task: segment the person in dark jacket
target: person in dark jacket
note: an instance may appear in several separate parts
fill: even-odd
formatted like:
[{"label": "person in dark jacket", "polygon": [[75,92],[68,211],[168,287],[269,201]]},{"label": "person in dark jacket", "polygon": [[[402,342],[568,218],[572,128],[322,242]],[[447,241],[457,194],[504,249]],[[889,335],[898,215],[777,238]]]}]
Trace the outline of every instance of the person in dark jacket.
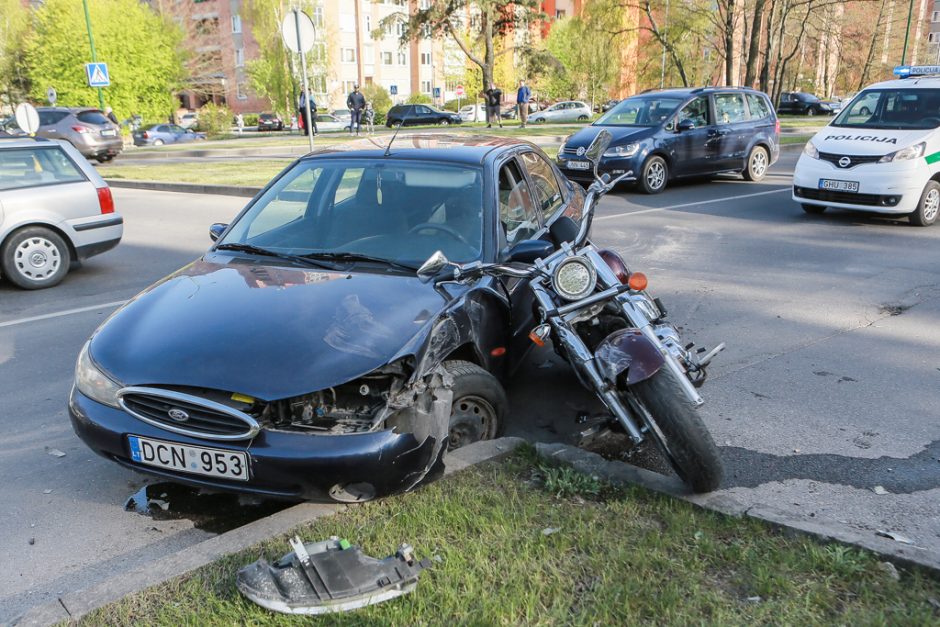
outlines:
[{"label": "person in dark jacket", "polygon": [[364,96],[359,90],[359,85],[354,83],[353,91],[349,93],[346,103],[351,115],[350,130],[351,135],[355,128],[355,133],[358,137],[360,130],[363,112],[366,106],[366,101]]},{"label": "person in dark jacket", "polygon": [[495,83],[490,83],[490,88],[484,92],[487,117],[487,128],[491,128],[494,118],[501,129],[502,127],[500,109],[502,98],[502,91],[496,87]]}]

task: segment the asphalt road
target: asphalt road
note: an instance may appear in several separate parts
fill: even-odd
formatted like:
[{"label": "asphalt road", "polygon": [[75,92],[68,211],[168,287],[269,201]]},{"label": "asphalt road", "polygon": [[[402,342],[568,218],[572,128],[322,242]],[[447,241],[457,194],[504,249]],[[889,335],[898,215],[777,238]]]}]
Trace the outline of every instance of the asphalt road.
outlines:
[{"label": "asphalt road", "polygon": [[[663,299],[688,339],[707,346],[725,340],[729,348],[717,358],[703,392],[707,402],[702,412],[727,464],[725,489],[744,502],[773,504],[799,514],[866,531],[888,530],[902,533],[917,545],[940,551],[940,275],[936,272],[940,227],[921,229],[876,217],[839,212],[807,217],[787,194],[795,153],[789,152],[761,185],[728,180],[682,184],[655,198],[624,191],[604,198],[594,228],[594,240],[621,252],[632,268],[648,273],[651,292]],[[207,227],[212,222],[229,220],[244,203],[244,199],[115,189],[117,208],[126,218],[126,238],[116,250],[91,260],[54,290],[23,293],[0,281],[0,458],[0,565],[0,623],[67,590],[76,590],[208,537],[189,520],[157,520],[123,510],[126,499],[150,481],[90,453],[71,431],[65,410],[75,357],[90,333],[119,303],[196,256],[208,246]],[[577,429],[575,416],[595,406],[552,352],[535,352],[511,384],[512,415],[506,432],[547,440],[568,440]]]}]

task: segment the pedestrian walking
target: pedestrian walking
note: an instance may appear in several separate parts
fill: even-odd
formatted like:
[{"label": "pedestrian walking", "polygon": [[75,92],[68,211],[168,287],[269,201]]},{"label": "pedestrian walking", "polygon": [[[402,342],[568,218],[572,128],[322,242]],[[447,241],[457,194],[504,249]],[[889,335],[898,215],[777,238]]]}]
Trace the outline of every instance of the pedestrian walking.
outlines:
[{"label": "pedestrian walking", "polygon": [[115,126],[120,126],[118,119],[112,108],[109,105],[105,110],[105,115]]},{"label": "pedestrian walking", "polygon": [[531,96],[531,92],[524,79],[519,81],[519,86],[516,99],[519,117],[521,124],[521,128],[525,128],[528,116],[529,102]]},{"label": "pedestrian walking", "polygon": [[306,105],[309,99],[310,107],[310,125],[315,137],[318,133],[318,129],[316,121],[317,106],[311,88],[308,88],[306,93],[302,91],[298,99],[297,112],[298,125],[303,131],[303,135],[308,135],[310,131],[307,126],[306,111]]},{"label": "pedestrian walking", "polygon": [[367,128],[370,135],[374,134],[374,125],[375,111],[373,105],[371,101],[366,103],[366,108],[364,113],[364,117],[366,122]]},{"label": "pedestrian walking", "polygon": [[355,135],[359,135],[361,126],[362,116],[366,106],[366,101],[364,96],[359,90],[359,84],[353,84],[353,91],[349,93],[346,103],[351,115],[351,119],[349,129],[352,135],[355,126]]},{"label": "pedestrian walking", "polygon": [[496,87],[495,83],[491,82],[489,88],[484,92],[485,98],[487,118],[487,128],[491,128],[494,118],[499,127],[502,128],[500,112],[500,106],[502,99],[502,91]]},{"label": "pedestrian walking", "polygon": [[237,132],[240,136],[243,132],[245,123],[243,115],[240,112],[235,115],[235,121],[237,129]]}]

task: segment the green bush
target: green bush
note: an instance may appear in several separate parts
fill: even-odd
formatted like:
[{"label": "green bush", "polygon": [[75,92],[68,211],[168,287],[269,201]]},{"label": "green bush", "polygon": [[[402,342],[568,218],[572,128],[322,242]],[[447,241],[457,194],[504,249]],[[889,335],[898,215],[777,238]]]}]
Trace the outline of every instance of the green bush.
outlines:
[{"label": "green bush", "polygon": [[217,137],[230,134],[231,130],[233,115],[232,111],[227,107],[223,105],[216,105],[212,103],[208,103],[198,110],[198,119],[197,130],[206,133],[210,137]]},{"label": "green bush", "polygon": [[458,112],[458,103],[462,106],[468,103],[466,98],[459,99],[461,100],[456,99],[450,100],[445,102],[442,108],[447,111]]},{"label": "green bush", "polygon": [[243,118],[245,126],[257,126],[259,119],[259,114],[243,114]]},{"label": "green bush", "polygon": [[362,87],[362,92],[367,102],[371,102],[376,114],[376,122],[378,122],[378,117],[381,113],[384,121],[384,114],[391,108],[392,104],[391,98],[387,90],[379,84],[369,84]]},{"label": "green bush", "polygon": [[405,102],[407,104],[433,104],[433,101],[431,97],[425,94],[421,93],[414,93],[409,96]]}]

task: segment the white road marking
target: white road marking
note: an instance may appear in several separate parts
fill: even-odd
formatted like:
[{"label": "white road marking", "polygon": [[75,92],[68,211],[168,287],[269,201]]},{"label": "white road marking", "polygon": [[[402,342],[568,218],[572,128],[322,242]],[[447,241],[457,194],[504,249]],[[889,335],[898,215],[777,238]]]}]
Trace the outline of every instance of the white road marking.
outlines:
[{"label": "white road marking", "polygon": [[108,308],[113,308],[124,304],[128,301],[118,301],[114,302],[67,310],[35,316],[12,320],[4,322],[0,322],[0,328],[7,327],[66,316],[91,311]]},{"label": "white road marking", "polygon": [[596,217],[594,221],[628,216],[683,208],[700,205],[721,202],[725,202],[779,193],[791,192],[791,188],[788,188],[759,192],[748,194],[705,200],[661,207],[601,216]]}]

